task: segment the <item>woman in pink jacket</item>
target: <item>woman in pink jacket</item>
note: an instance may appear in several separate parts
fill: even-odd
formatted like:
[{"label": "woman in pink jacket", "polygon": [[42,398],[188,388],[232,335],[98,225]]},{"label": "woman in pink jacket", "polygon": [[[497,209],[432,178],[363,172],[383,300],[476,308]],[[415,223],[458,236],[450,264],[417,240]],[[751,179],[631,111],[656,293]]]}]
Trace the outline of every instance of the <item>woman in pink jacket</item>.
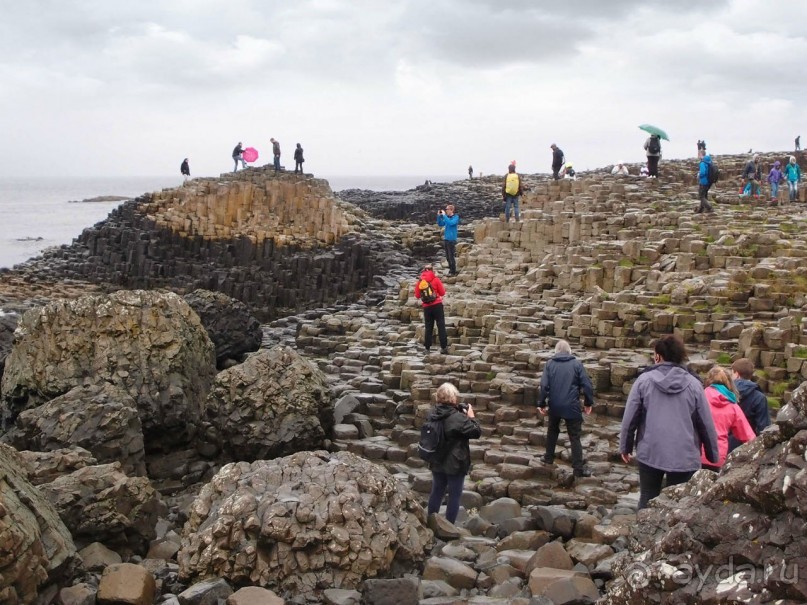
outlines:
[{"label": "woman in pink jacket", "polygon": [[705,382],[706,386],[704,393],[708,401],[717,434],[719,458],[717,464],[712,464],[703,453],[701,458],[702,468],[718,472],[723,465],[727,456],[729,443],[728,437],[730,433],[743,444],[756,436],[739,405],[739,394],[729,373],[723,367],[715,366],[708,372]]}]

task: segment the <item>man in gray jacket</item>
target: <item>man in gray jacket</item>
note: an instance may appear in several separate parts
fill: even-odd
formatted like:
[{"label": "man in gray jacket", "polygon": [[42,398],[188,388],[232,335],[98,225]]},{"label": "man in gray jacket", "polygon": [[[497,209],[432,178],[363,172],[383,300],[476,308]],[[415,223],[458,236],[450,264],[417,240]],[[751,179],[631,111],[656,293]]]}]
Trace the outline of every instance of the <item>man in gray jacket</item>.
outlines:
[{"label": "man in gray jacket", "polygon": [[[583,410],[587,416],[591,413],[593,402],[593,390],[591,382],[581,362],[571,354],[570,344],[564,340],[559,340],[555,347],[555,356],[546,363],[541,379],[538,403],[538,410],[544,416],[548,416],[546,451],[543,461],[547,464],[554,464],[555,449],[560,430],[560,421],[564,419],[571,446],[573,473],[577,477],[584,477],[592,475],[586,467],[580,438],[582,433]],[[586,405],[582,411],[580,404],[580,393],[582,389]],[[547,412],[547,399],[549,403]]]}]

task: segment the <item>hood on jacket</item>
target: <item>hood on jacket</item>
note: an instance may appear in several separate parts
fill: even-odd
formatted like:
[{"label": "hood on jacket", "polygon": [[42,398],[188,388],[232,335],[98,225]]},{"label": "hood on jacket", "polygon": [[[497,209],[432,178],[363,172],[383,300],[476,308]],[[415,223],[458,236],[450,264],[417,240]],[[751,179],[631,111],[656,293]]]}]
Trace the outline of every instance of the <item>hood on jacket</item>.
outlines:
[{"label": "hood on jacket", "polygon": [[691,374],[687,369],[681,366],[666,362],[647,368],[643,374],[648,374],[648,379],[657,389],[666,394],[676,394],[681,392],[687,388],[691,383]]},{"label": "hood on jacket", "polygon": [[715,407],[724,407],[736,403],[736,395],[729,390],[728,388],[721,384],[709,385],[705,390],[705,394],[710,404]]},{"label": "hood on jacket", "polygon": [[780,160],[779,162],[778,160],[774,162],[773,167],[775,168],[779,168],[781,165]]},{"label": "hood on jacket", "polygon": [[427,281],[431,282],[436,276],[433,270],[424,270],[421,274],[421,279],[425,279]]},{"label": "hood on jacket", "polygon": [[458,409],[453,406],[447,404],[439,403],[431,410],[429,416],[429,420],[444,420]]},{"label": "hood on jacket", "polygon": [[735,385],[740,394],[741,399],[746,399],[749,395],[755,391],[758,391],[764,395],[764,393],[759,385],[755,382],[751,380],[739,378],[735,380]]},{"label": "hood on jacket", "polygon": [[713,161],[712,160],[711,156],[707,154],[702,159],[703,162],[707,164],[709,164]]},{"label": "hood on jacket", "polygon": [[577,358],[573,355],[571,354],[560,354],[553,356],[552,359],[557,362],[565,362],[574,360]]}]

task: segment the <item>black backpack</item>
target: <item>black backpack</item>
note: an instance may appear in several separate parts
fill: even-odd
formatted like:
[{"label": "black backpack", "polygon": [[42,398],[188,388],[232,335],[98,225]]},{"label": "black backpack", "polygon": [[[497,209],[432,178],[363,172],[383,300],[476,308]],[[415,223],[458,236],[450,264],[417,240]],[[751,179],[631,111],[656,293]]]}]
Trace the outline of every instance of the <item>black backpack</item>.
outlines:
[{"label": "black backpack", "polygon": [[430,419],[425,422],[421,428],[421,434],[418,446],[418,452],[420,457],[427,462],[439,462],[443,456],[443,447],[445,439],[444,428],[444,421]]},{"label": "black backpack", "polygon": [[661,151],[660,140],[656,137],[650,137],[648,148],[648,152],[653,154],[657,154]]},{"label": "black backpack", "polygon": [[717,183],[720,177],[720,173],[719,169],[714,162],[709,164],[708,171],[708,181],[709,185],[713,185],[713,184]]},{"label": "black backpack", "polygon": [[437,297],[437,295],[432,287],[431,283],[425,279],[421,279],[418,285],[420,292],[420,299],[422,303],[427,304],[431,303],[435,301]]}]

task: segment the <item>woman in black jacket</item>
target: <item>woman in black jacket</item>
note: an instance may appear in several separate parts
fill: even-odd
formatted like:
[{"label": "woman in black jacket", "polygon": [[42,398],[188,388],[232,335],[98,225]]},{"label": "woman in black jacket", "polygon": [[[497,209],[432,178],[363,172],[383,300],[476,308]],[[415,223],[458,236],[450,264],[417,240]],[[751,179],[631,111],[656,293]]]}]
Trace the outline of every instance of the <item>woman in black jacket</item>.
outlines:
[{"label": "woman in black jacket", "polygon": [[459,393],[456,387],[449,383],[443,383],[436,391],[437,404],[430,413],[429,420],[443,420],[444,440],[441,446],[441,455],[436,462],[429,463],[433,479],[428,505],[428,515],[438,512],[446,490],[448,487],[448,501],[446,511],[446,518],[451,524],[455,523],[458,514],[465,476],[471,467],[469,440],[479,438],[482,432],[471,405],[458,403]]}]

